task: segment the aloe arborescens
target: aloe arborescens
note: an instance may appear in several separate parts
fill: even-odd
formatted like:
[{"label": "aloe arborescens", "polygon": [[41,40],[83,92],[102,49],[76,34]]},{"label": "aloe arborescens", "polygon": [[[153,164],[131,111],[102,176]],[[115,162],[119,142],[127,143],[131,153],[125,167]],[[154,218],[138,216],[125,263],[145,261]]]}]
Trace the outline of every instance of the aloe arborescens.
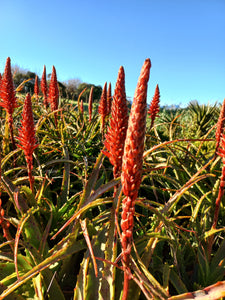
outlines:
[{"label": "aloe arborescens", "polygon": [[48,101],[47,97],[48,89],[46,78],[46,68],[44,64],[43,72],[41,80],[41,90],[44,98],[44,102],[43,102],[45,107],[46,109],[48,105]]},{"label": "aloe arborescens", "polygon": [[141,181],[141,175],[143,160],[144,142],[146,125],[147,103],[146,104],[147,96],[147,88],[149,77],[151,64],[150,59],[146,59],[142,68],[136,89],[129,119],[122,164],[122,176],[121,174],[122,189],[125,196],[122,203],[122,221],[121,219],[122,236],[121,240],[122,246],[123,264],[125,269],[124,272],[124,279],[123,300],[127,299],[129,280],[129,271],[130,255],[131,251],[134,221],[133,219],[135,210],[135,201],[137,197]]},{"label": "aloe arborescens", "polygon": [[30,185],[31,190],[33,191],[33,187],[34,179],[32,175],[33,163],[33,155],[34,149],[38,146],[36,140],[35,133],[35,129],[33,117],[31,98],[29,92],[26,96],[23,109],[22,115],[21,128],[19,128],[19,135],[17,138],[19,141],[18,147],[22,149],[24,151],[25,157],[27,163],[28,173]]},{"label": "aloe arborescens", "polygon": [[107,114],[107,83],[105,82],[102,92],[99,104],[98,111],[101,116],[101,128],[102,134],[104,137],[105,121]]},{"label": "aloe arborescens", "polygon": [[4,73],[1,81],[0,96],[0,106],[1,106],[6,110],[7,116],[7,120],[9,127],[11,137],[11,141],[14,149],[16,148],[15,145],[14,137],[13,132],[13,117],[12,117],[14,110],[16,106],[16,99],[13,81],[11,70],[11,61],[9,57],[8,57],[6,61],[6,63]]},{"label": "aloe arborescens", "polygon": [[[56,71],[55,67],[53,65],[52,70],[52,72],[49,87],[49,91],[48,98],[51,106],[51,110],[54,111],[58,109],[58,104],[59,94],[57,78]],[[55,120],[55,124],[57,127],[57,114],[55,111],[54,116]]]},{"label": "aloe arborescens", "polygon": [[111,94],[111,84],[110,81],[108,86],[107,93],[107,114],[108,116],[111,112],[112,97]]},{"label": "aloe arborescens", "polygon": [[93,86],[92,86],[90,91],[88,105],[89,118],[89,122],[91,122],[92,116],[92,110],[93,96]]},{"label": "aloe arborescens", "polygon": [[107,150],[102,152],[108,157],[110,161],[113,166],[113,173],[115,179],[121,175],[122,163],[122,159],[124,150],[124,146],[126,135],[127,128],[128,124],[128,110],[126,102],[125,79],[124,68],[121,66],[118,73],[118,76],[114,93],[111,110],[111,114],[110,123],[107,132],[105,136],[105,146]]},{"label": "aloe arborescens", "polygon": [[158,113],[159,113],[160,107],[159,109],[160,95],[158,84],[157,83],[155,90],[154,96],[152,100],[149,108],[148,113],[151,119],[151,123],[150,128],[152,128],[154,124],[155,118],[156,118]]},{"label": "aloe arborescens", "polygon": [[35,77],[34,92],[34,93],[36,97],[36,99],[38,99],[39,93],[39,81],[38,83],[39,80],[37,74]]}]

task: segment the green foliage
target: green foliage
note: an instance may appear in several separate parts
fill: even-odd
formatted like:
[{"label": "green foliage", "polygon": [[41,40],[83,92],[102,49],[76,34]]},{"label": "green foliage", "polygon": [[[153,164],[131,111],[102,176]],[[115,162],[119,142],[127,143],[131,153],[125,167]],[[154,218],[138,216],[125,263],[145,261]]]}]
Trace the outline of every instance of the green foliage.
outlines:
[{"label": "green foliage", "polygon": [[[1,111],[1,125],[0,134],[1,148],[5,150],[1,157],[1,198],[4,217],[10,224],[8,236],[0,235],[0,299],[115,299],[121,299],[123,287],[123,270],[120,256],[121,252],[119,223],[123,197],[120,186],[115,197],[113,197],[114,186],[120,184],[120,178],[113,180],[112,167],[101,152],[103,148],[99,117],[96,109],[90,123],[86,103],[82,114],[75,102],[69,103],[62,101],[58,113],[58,123],[56,128],[53,113],[43,108],[41,96],[39,100],[33,99],[33,110],[39,147],[35,150],[33,174],[35,179],[33,194],[29,188],[25,158],[21,150],[12,150],[11,143],[5,138],[5,112]],[[150,131],[147,124],[142,183],[135,207],[135,219],[131,267],[131,279],[129,299],[179,299],[174,296],[207,287],[225,279],[224,271],[225,265],[224,254],[225,246],[223,221],[225,217],[224,202],[222,201],[217,229],[211,229],[214,212],[214,204],[218,193],[221,171],[221,159],[214,157],[215,144],[213,127],[217,118],[212,116],[218,111],[216,106],[204,108],[198,105],[191,104],[187,109],[170,111],[163,109]],[[21,115],[21,106],[25,98],[20,94],[18,101],[20,105],[16,110],[14,116],[14,129],[16,137]],[[215,240],[210,256],[208,252],[208,238],[213,235]],[[193,125],[190,130],[190,121]]]}]

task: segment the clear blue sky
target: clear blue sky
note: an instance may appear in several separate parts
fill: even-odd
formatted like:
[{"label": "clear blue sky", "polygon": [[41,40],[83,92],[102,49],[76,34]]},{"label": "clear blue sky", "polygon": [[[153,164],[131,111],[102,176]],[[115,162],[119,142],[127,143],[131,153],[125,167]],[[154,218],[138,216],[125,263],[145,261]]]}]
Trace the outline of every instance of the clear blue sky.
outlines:
[{"label": "clear blue sky", "polygon": [[33,1],[17,0],[0,0],[0,73],[4,70],[6,58],[10,56],[13,64],[32,71],[41,76],[44,64],[46,65],[47,73],[51,73],[52,65],[56,67],[58,80],[63,81],[73,78],[79,78],[84,82],[92,83],[96,85],[103,85],[105,81],[111,82],[114,89],[119,67],[123,64],[125,71],[127,96],[133,98],[134,93],[141,67],[145,59],[149,57],[152,62],[148,93],[148,104],[151,100],[158,82],[161,94],[161,105],[181,104],[185,105],[191,100],[197,99],[201,103],[209,103],[222,102],[225,97],[225,0],[82,0],[78,1],[46,0]]}]

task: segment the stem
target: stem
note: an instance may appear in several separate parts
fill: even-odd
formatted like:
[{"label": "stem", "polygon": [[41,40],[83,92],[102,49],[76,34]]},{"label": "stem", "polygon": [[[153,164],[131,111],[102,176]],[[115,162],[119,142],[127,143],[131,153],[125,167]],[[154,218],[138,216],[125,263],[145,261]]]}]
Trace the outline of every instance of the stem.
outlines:
[{"label": "stem", "polygon": [[13,150],[17,149],[16,148],[16,147],[13,131],[13,121],[12,117],[8,112],[8,121],[10,133],[12,145],[13,146]]},{"label": "stem", "polygon": [[32,174],[33,165],[32,158],[31,159],[27,159],[27,163],[28,175],[29,178],[30,188],[32,192],[33,194],[34,192],[34,186],[33,188],[34,182],[34,178]]},{"label": "stem", "polygon": [[[211,230],[216,229],[217,224],[218,220],[220,205],[222,198],[224,194],[225,180],[225,165],[223,165],[222,170],[222,174],[220,182],[219,190],[217,198],[215,203],[215,207],[213,223],[211,229]],[[208,257],[210,258],[214,238],[214,234],[213,234],[209,237],[208,246]]]},{"label": "stem", "polygon": [[127,270],[125,270],[124,273],[124,278],[123,293],[122,300],[127,300],[128,295],[129,283],[129,276],[127,272]]}]

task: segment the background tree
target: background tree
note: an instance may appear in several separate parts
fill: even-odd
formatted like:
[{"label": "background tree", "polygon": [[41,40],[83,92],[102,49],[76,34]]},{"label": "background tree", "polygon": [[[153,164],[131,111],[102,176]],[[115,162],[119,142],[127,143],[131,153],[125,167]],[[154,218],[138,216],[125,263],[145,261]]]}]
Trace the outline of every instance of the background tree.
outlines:
[{"label": "background tree", "polygon": [[12,68],[13,79],[15,87],[16,88],[24,81],[30,79],[32,79],[31,80],[25,83],[23,89],[20,91],[25,93],[30,92],[32,95],[34,92],[34,87],[36,74],[33,72],[29,70],[22,68],[17,65],[14,65]]},{"label": "background tree", "polygon": [[93,102],[98,102],[101,96],[102,92],[102,87],[100,86],[96,86],[92,84],[85,83],[81,83],[78,87],[77,89],[77,93],[78,95],[86,88],[85,92],[82,94],[82,98],[84,102],[88,103],[89,96],[92,85],[93,87]]},{"label": "background tree", "polygon": [[93,88],[93,102],[98,101],[99,101],[102,92],[102,88],[101,86],[97,86],[93,84],[82,82],[81,81],[79,78],[74,78],[63,82],[63,84],[65,87],[64,94],[63,96],[71,100],[77,101],[78,98],[81,92],[86,88],[86,89],[82,94],[81,99],[86,103],[88,103],[89,96],[91,88],[92,86]]},{"label": "background tree", "polygon": [[70,79],[64,82],[63,83],[65,87],[65,97],[72,100],[76,100],[77,96],[78,97],[77,93],[77,89],[80,84],[81,84],[81,80],[78,78],[72,78],[74,79]]}]

